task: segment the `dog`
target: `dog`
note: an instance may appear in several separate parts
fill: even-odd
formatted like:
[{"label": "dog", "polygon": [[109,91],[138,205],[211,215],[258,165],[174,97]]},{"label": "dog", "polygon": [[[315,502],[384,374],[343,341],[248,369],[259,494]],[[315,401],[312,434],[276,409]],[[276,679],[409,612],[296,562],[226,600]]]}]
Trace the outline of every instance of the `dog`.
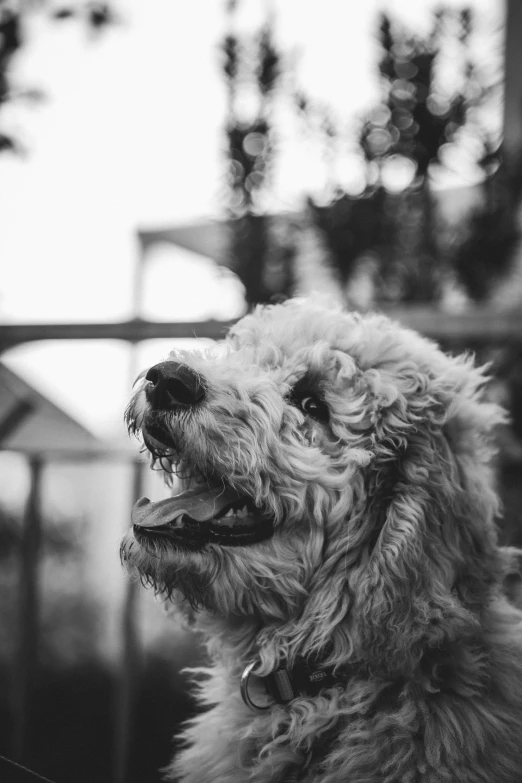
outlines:
[{"label": "dog", "polygon": [[222,344],[205,352],[176,350],[141,376],[126,413],[129,430],[140,435],[154,465],[176,484],[177,495],[155,502],[142,497],[133,508],[133,527],[122,542],[122,558],[128,569],[165,597],[204,638],[212,666],[193,670],[203,710],[184,730],[185,746],[166,770],[167,779],[193,783],[277,783],[520,783],[522,779],[522,612],[508,602],[501,587],[515,555],[497,545],[495,521],[500,511],[492,467],[494,429],[505,420],[501,408],[486,399],[487,370],[476,366],[472,356],[449,357],[432,342],[381,315],[346,313],[307,301],[292,300],[259,308],[236,323]]}]

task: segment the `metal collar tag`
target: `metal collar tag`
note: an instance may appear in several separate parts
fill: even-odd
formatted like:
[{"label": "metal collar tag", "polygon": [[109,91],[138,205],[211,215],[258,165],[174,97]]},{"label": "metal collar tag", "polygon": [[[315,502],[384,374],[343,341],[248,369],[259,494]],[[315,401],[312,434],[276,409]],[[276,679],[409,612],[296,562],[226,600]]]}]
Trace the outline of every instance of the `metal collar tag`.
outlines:
[{"label": "metal collar tag", "polygon": [[269,709],[273,705],[269,704],[265,706],[259,705],[252,701],[249,692],[249,681],[252,674],[253,670],[257,664],[257,661],[253,661],[245,667],[240,680],[240,690],[241,696],[244,702],[252,711],[260,713]]}]

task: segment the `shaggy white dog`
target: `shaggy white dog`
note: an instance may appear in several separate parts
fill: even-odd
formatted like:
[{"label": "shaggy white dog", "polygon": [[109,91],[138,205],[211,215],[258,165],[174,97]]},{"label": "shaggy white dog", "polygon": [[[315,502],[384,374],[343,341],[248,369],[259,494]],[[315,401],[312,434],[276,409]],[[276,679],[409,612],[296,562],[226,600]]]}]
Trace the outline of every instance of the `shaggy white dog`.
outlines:
[{"label": "shaggy white dog", "polygon": [[185,729],[186,746],[170,766],[167,777],[190,783],[228,783],[294,781],[313,783],[519,783],[522,779],[522,614],[508,603],[500,591],[507,558],[497,546],[494,523],[499,504],[490,468],[492,428],[502,420],[502,411],[482,398],[485,375],[468,357],[449,358],[429,341],[379,315],[346,314],[291,300],[286,304],[258,309],[233,327],[223,349],[203,353],[176,351],[144,375],[126,413],[130,430],[139,432],[156,465],[181,477],[181,493],[162,501],[139,500],[133,512],[133,529],[122,543],[122,556],[129,568],[179,606],[206,640],[213,666],[200,672],[201,702],[209,707]]}]

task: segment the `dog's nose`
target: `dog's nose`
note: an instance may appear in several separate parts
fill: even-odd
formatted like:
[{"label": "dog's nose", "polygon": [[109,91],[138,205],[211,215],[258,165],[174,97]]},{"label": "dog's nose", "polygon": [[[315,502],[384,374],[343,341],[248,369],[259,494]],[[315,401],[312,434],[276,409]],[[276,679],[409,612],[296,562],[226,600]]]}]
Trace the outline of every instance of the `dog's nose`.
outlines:
[{"label": "dog's nose", "polygon": [[202,401],[205,395],[205,390],[199,375],[187,365],[172,361],[165,361],[150,368],[146,375],[146,380],[149,382],[145,389],[148,402],[155,410],[171,410],[182,407],[183,408],[190,407]]}]

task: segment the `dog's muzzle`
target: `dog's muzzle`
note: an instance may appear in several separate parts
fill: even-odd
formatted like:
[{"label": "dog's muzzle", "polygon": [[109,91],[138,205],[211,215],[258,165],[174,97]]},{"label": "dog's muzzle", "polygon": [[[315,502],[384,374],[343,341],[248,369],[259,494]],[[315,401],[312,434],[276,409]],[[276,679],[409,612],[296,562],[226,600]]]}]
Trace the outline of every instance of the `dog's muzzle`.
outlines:
[{"label": "dog's muzzle", "polygon": [[[140,542],[158,543],[167,544],[168,540],[178,548],[184,544],[193,549],[199,549],[210,543],[228,546],[249,545],[270,538],[273,532],[273,516],[257,505],[252,498],[234,489],[224,476],[206,476],[197,464],[190,469],[190,486],[175,496],[156,502],[145,497],[138,500],[131,512],[135,538]],[[144,445],[157,460],[166,459],[174,468],[182,462],[177,439],[169,425],[172,420],[178,421],[178,435],[181,420],[205,401],[207,394],[204,378],[189,366],[175,361],[165,361],[150,368],[146,373],[144,390],[148,409],[142,417],[140,427]]]}]

